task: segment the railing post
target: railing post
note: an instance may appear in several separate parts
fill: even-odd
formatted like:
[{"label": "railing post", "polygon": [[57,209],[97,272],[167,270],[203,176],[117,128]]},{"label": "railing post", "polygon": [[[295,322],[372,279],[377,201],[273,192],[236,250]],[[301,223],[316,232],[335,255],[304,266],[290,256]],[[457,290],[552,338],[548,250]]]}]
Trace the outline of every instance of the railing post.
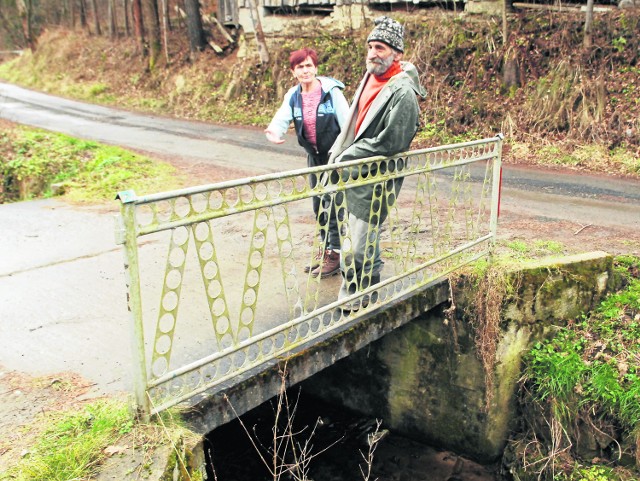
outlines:
[{"label": "railing post", "polygon": [[121,201],[121,214],[116,226],[116,243],[124,245],[124,263],[127,292],[127,304],[130,315],[132,359],[133,358],[134,393],[138,414],[144,422],[150,419],[150,406],[147,394],[147,375],[142,308],[140,284],[140,275],[137,242],[135,215],[135,204],[136,196],[134,191],[122,191],[115,197]]},{"label": "railing post", "polygon": [[501,163],[503,138],[504,138],[502,134],[497,134],[497,154],[495,158],[493,168],[491,212],[490,219],[490,228],[491,238],[489,248],[491,252],[496,241],[497,233],[497,227],[500,204],[502,168]]}]

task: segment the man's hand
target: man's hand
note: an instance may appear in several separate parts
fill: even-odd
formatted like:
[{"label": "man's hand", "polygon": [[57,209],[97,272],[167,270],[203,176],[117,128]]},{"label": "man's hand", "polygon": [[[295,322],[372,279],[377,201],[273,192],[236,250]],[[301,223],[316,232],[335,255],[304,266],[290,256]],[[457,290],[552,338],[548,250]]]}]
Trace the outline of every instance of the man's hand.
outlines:
[{"label": "man's hand", "polygon": [[265,129],[264,133],[265,133],[267,140],[275,144],[281,144],[285,142],[285,141],[286,140],[282,139],[273,132],[268,129]]}]

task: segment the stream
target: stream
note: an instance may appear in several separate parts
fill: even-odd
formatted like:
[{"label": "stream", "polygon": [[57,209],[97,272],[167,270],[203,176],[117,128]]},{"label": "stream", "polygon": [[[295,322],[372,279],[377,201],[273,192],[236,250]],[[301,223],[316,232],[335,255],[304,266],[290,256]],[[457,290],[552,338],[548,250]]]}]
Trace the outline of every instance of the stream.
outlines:
[{"label": "stream", "polygon": [[[451,452],[417,442],[386,430],[383,422],[378,426],[378,420],[365,418],[342,407],[331,405],[292,388],[286,394],[286,401],[280,402],[275,398],[242,416],[240,420],[235,420],[209,433],[205,440],[208,479],[219,481],[255,481],[292,480],[325,481],[496,481],[503,478],[498,475],[499,465],[482,465]],[[280,461],[274,463],[274,445],[279,455]],[[278,424],[276,437],[273,427]]]}]

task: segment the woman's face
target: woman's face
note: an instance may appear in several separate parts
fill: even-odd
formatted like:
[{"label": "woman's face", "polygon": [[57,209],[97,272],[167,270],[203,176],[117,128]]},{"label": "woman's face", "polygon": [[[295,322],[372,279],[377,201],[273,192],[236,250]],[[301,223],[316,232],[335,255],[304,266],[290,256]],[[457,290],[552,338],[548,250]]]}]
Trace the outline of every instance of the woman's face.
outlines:
[{"label": "woman's face", "polygon": [[311,84],[315,79],[317,72],[317,68],[310,57],[307,57],[304,61],[294,66],[292,72],[297,81],[301,84]]}]

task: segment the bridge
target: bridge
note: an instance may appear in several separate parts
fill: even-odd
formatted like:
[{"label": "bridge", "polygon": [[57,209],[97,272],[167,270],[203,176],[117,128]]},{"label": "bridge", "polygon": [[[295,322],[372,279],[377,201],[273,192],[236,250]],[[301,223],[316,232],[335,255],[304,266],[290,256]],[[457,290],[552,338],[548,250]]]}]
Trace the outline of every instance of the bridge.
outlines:
[{"label": "bridge", "polygon": [[[129,190],[118,193],[122,211],[116,226],[116,241],[123,246],[134,363],[135,401],[144,418],[180,404],[198,412],[199,427],[204,433],[277,395],[283,381],[292,386],[449,299],[448,273],[489,254],[496,235],[500,191],[502,136],[402,153],[392,157],[376,157],[320,167],[303,169],[143,196]],[[328,224],[317,221],[311,209],[311,197],[324,197],[319,218],[326,218],[331,208],[336,212],[346,270],[353,269],[353,255],[346,217],[349,208],[344,191],[366,185],[377,185],[371,212],[370,238],[379,236],[385,266],[379,283],[337,301],[340,276],[321,279],[303,270],[324,247],[321,240]],[[356,311],[344,310],[344,304],[359,299],[364,307]],[[385,205],[390,215],[382,226],[376,220]],[[403,185],[396,199],[395,186]]]}]

